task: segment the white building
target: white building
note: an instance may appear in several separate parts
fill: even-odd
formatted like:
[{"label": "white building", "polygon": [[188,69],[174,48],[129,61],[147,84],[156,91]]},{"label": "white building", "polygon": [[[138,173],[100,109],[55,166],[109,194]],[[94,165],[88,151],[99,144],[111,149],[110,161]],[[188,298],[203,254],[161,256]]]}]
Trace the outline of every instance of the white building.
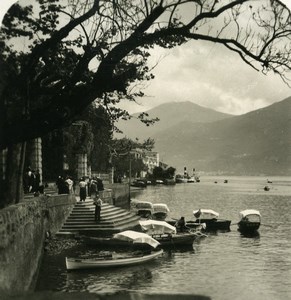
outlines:
[{"label": "white building", "polygon": [[136,149],[131,151],[131,154],[134,159],[142,159],[143,163],[146,165],[148,170],[146,171],[142,171],[141,173],[141,177],[145,177],[147,173],[153,173],[153,169],[158,166],[159,166],[159,154],[158,152],[148,151],[141,149]]}]

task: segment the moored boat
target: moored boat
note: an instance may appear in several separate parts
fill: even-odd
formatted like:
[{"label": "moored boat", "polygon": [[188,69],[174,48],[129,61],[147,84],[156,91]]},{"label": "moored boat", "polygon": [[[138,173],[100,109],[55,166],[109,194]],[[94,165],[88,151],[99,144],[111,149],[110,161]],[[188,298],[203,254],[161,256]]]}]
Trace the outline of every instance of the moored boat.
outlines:
[{"label": "moored boat", "polygon": [[134,180],[131,184],[132,187],[136,187],[145,188],[147,187],[147,182],[145,180],[141,180],[138,179]]},{"label": "moored boat", "polygon": [[129,230],[127,230],[115,234],[111,237],[103,237],[81,236],[80,240],[87,245],[96,246],[99,248],[125,248],[132,249],[147,250],[152,248],[156,248],[159,244],[159,242],[146,233]]},{"label": "moored boat", "polygon": [[171,178],[173,179],[166,178],[166,180],[165,178],[163,183],[166,185],[175,185],[176,183],[175,179]]},{"label": "moored boat", "polygon": [[170,211],[167,205],[163,203],[154,203],[153,206],[153,211],[152,213],[153,219],[160,220],[165,220],[168,215],[169,211]]},{"label": "moored boat", "polygon": [[256,232],[259,228],[261,223],[261,215],[259,211],[254,209],[246,209],[248,210],[244,210],[239,213],[240,219],[240,220],[238,223],[238,230],[243,233],[252,233]]},{"label": "moored boat", "polygon": [[229,231],[230,229],[231,220],[222,219],[218,219],[219,215],[220,214],[215,211],[210,209],[197,209],[199,210],[194,210],[193,213],[194,217],[196,218],[195,223],[205,223],[206,225],[206,230],[209,231],[222,230]]},{"label": "moored boat", "polygon": [[146,218],[152,217],[151,216],[153,212],[153,205],[151,202],[147,201],[145,201],[131,200],[131,210],[141,217]]},{"label": "moored boat", "polygon": [[187,183],[188,181],[188,176],[183,176],[179,174],[177,174],[175,178],[175,182],[178,183]]},{"label": "moored boat", "polygon": [[195,179],[193,175],[191,178],[190,176],[187,180],[188,183],[195,183]]},{"label": "moored boat", "polygon": [[145,232],[151,236],[160,243],[160,247],[177,246],[189,246],[193,244],[194,240],[202,235],[201,232],[181,232],[177,233],[176,227],[171,225],[165,221],[149,220],[140,220],[139,222],[142,228]]},{"label": "moored boat", "polygon": [[159,257],[163,252],[162,248],[160,250],[147,254],[141,252],[135,253],[127,253],[124,255],[113,253],[93,258],[72,258],[66,257],[66,266],[67,270],[88,269],[115,267],[119,267],[126,266],[135,265],[151,261]]}]

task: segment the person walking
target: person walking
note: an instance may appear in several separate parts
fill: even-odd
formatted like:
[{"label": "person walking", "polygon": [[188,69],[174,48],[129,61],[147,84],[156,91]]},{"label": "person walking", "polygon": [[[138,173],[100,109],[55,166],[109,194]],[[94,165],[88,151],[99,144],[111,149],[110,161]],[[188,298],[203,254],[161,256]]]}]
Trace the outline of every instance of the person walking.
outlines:
[{"label": "person walking", "polygon": [[96,200],[97,194],[97,183],[95,179],[94,178],[91,180],[90,187],[90,195],[94,202],[95,198]]},{"label": "person walking", "polygon": [[101,218],[101,211],[102,201],[99,195],[94,199],[95,211],[95,220],[96,222],[100,222]]}]

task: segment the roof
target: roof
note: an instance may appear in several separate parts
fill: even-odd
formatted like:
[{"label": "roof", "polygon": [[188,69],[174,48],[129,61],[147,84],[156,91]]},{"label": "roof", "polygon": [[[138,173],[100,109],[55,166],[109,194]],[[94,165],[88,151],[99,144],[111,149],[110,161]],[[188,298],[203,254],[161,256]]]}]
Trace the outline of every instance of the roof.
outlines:
[{"label": "roof", "polygon": [[125,231],[114,234],[113,238],[125,241],[131,241],[134,243],[144,243],[148,244],[154,248],[156,248],[160,243],[147,234],[130,230],[126,230],[128,231]]},{"label": "roof", "polygon": [[162,234],[167,233],[176,234],[176,228],[168,223],[164,221],[152,220],[140,220],[139,222],[142,228],[148,232],[150,234]]},{"label": "roof", "polygon": [[167,205],[168,204],[160,203],[155,203],[154,202],[153,207],[154,212],[168,212],[170,211]]},{"label": "roof", "polygon": [[244,217],[250,215],[256,215],[261,216],[260,212],[258,210],[252,209],[247,209],[242,211],[238,214],[242,217]]},{"label": "roof", "polygon": [[131,200],[131,204],[130,202],[131,207],[134,207],[139,209],[144,208],[148,208],[152,209],[153,207],[153,206],[152,202],[148,201],[147,201]]}]

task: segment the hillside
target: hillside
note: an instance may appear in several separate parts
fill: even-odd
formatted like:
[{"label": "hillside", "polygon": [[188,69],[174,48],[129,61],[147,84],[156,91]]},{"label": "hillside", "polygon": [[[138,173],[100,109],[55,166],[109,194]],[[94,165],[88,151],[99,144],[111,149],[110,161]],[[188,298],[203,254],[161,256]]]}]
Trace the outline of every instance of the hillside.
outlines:
[{"label": "hillside", "polygon": [[194,124],[186,120],[170,127],[166,130],[161,131],[152,136],[156,141],[156,149],[164,161],[180,170],[186,165],[190,170],[194,167],[199,170],[207,172],[219,172],[231,174],[252,175],[270,174],[271,175],[291,175],[291,97],[269,106],[246,114],[209,123],[198,123]]},{"label": "hillside", "polygon": [[148,127],[146,126],[138,120],[136,118],[138,114],[132,115],[134,116],[131,120],[125,121],[121,120],[115,125],[124,133],[121,135],[117,135],[119,138],[124,135],[133,139],[137,137],[142,140],[155,135],[163,131],[168,130],[169,127],[177,125],[183,122],[187,122],[192,123],[199,122],[203,123],[216,121],[231,117],[231,115],[218,112],[217,111],[200,106],[191,102],[173,102],[171,103],[166,103],[158,106],[148,111],[147,112],[151,118],[157,117],[161,120],[154,125]]}]

